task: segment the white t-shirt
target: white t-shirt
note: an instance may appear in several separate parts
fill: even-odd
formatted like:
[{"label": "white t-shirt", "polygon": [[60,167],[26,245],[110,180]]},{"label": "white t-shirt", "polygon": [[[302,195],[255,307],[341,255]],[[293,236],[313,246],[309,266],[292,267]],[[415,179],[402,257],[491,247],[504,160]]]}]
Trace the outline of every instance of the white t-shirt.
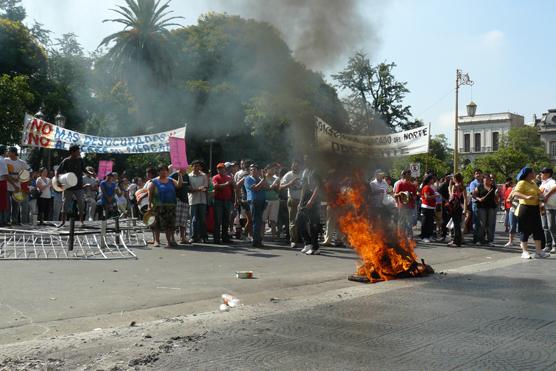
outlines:
[{"label": "white t-shirt", "polygon": [[301,196],[301,174],[296,174],[292,171],[288,171],[284,176],[281,181],[282,185],[290,182],[294,179],[297,179],[291,186],[287,188],[288,196],[288,198],[293,198],[291,199],[299,200]]},{"label": "white t-shirt", "polygon": [[378,207],[382,207],[384,198],[387,192],[388,186],[387,182],[383,179],[380,183],[377,179],[370,182],[371,192],[370,198],[370,202],[371,206]]},{"label": "white t-shirt", "polygon": [[[27,170],[28,166],[26,162],[20,159],[12,160],[9,158],[5,158],[5,160],[8,170],[9,173],[12,178],[17,181],[16,183],[19,188],[20,184],[18,180],[18,178],[19,174],[21,170]],[[10,183],[8,181],[8,191],[12,192],[15,191],[14,186]]]},{"label": "white t-shirt", "polygon": [[[545,197],[556,184],[556,182],[552,177],[545,180],[542,180],[541,185],[542,190],[543,188],[543,194]],[[552,194],[548,199],[545,199],[545,208],[553,210],[556,209],[556,194]]]},{"label": "white t-shirt", "polygon": [[37,186],[37,190],[39,184],[42,186],[46,186],[41,192],[40,198],[48,198],[48,199],[52,197],[51,184],[51,180],[48,178],[44,179],[40,177],[36,179]]},{"label": "white t-shirt", "polygon": [[[190,182],[190,187],[194,189],[201,187],[208,187],[209,184],[207,175],[201,171],[198,176],[192,172],[188,174]],[[207,192],[190,192],[188,196],[189,205],[202,204],[207,204]]]}]

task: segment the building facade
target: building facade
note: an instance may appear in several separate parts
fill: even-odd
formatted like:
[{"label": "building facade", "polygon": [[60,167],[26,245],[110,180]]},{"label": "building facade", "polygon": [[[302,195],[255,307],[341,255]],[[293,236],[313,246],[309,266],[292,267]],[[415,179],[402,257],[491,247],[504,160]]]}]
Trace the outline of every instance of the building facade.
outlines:
[{"label": "building facade", "polygon": [[545,147],[545,150],[549,157],[551,161],[556,161],[556,109],[549,109],[548,112],[544,113],[540,119],[535,119],[535,125],[538,129],[541,141]]},{"label": "building facade", "polygon": [[474,114],[476,105],[472,102],[468,106],[468,116],[459,116],[458,121],[458,150],[462,163],[468,163],[473,161],[479,156],[495,152],[498,150],[503,136],[507,135],[511,128],[524,126],[524,118],[523,116],[507,112],[487,114]]}]

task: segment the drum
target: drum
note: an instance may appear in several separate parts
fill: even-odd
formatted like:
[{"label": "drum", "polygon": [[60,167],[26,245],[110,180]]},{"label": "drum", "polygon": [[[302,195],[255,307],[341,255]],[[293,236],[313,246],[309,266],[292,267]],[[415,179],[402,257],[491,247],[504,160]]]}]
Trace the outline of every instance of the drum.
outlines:
[{"label": "drum", "polygon": [[138,201],[138,208],[141,214],[143,214],[147,211],[148,207],[148,192],[147,194],[144,190],[140,190],[135,193],[135,196]]},{"label": "drum", "polygon": [[19,180],[21,183],[25,183],[29,181],[30,179],[30,173],[28,170],[24,169],[20,171],[18,175]]},{"label": "drum", "polygon": [[26,193],[22,191],[17,191],[19,192],[13,192],[12,194],[12,198],[15,202],[20,203],[24,201],[27,195]]},{"label": "drum", "polygon": [[150,227],[155,224],[156,220],[156,218],[153,212],[151,211],[146,211],[143,216],[143,220],[144,224]]},{"label": "drum", "polygon": [[78,180],[76,175],[73,173],[69,172],[58,176],[58,178],[54,177],[52,181],[52,186],[56,191],[61,192],[65,189],[73,187],[77,184]]}]

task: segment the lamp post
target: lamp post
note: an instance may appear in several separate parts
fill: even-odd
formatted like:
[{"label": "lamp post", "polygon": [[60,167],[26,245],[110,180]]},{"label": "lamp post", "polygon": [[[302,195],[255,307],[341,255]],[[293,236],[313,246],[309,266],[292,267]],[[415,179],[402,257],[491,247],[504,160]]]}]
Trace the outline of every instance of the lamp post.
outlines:
[{"label": "lamp post", "polygon": [[216,141],[216,139],[210,138],[209,139],[205,139],[204,143],[209,143],[209,173],[212,177],[212,159],[213,145]]},{"label": "lamp post", "polygon": [[473,85],[474,83],[469,77],[467,73],[464,74],[460,69],[457,69],[456,74],[456,86],[455,93],[456,97],[455,104],[455,124],[454,155],[454,173],[458,173],[458,103],[459,87],[463,85]]}]

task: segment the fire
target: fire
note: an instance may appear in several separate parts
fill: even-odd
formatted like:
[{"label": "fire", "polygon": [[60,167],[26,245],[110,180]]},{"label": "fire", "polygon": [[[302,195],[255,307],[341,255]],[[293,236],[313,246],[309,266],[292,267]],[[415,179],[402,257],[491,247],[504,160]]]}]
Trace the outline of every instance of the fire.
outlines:
[{"label": "fire", "polygon": [[357,178],[355,183],[343,188],[336,195],[335,207],[338,208],[338,222],[340,230],[344,233],[350,246],[357,252],[361,260],[356,272],[357,275],[367,277],[370,282],[422,275],[432,272],[432,268],[423,263],[418,263],[415,251],[415,242],[396,232],[388,233],[379,222],[371,218],[367,209],[365,195],[367,191],[366,184]]}]

